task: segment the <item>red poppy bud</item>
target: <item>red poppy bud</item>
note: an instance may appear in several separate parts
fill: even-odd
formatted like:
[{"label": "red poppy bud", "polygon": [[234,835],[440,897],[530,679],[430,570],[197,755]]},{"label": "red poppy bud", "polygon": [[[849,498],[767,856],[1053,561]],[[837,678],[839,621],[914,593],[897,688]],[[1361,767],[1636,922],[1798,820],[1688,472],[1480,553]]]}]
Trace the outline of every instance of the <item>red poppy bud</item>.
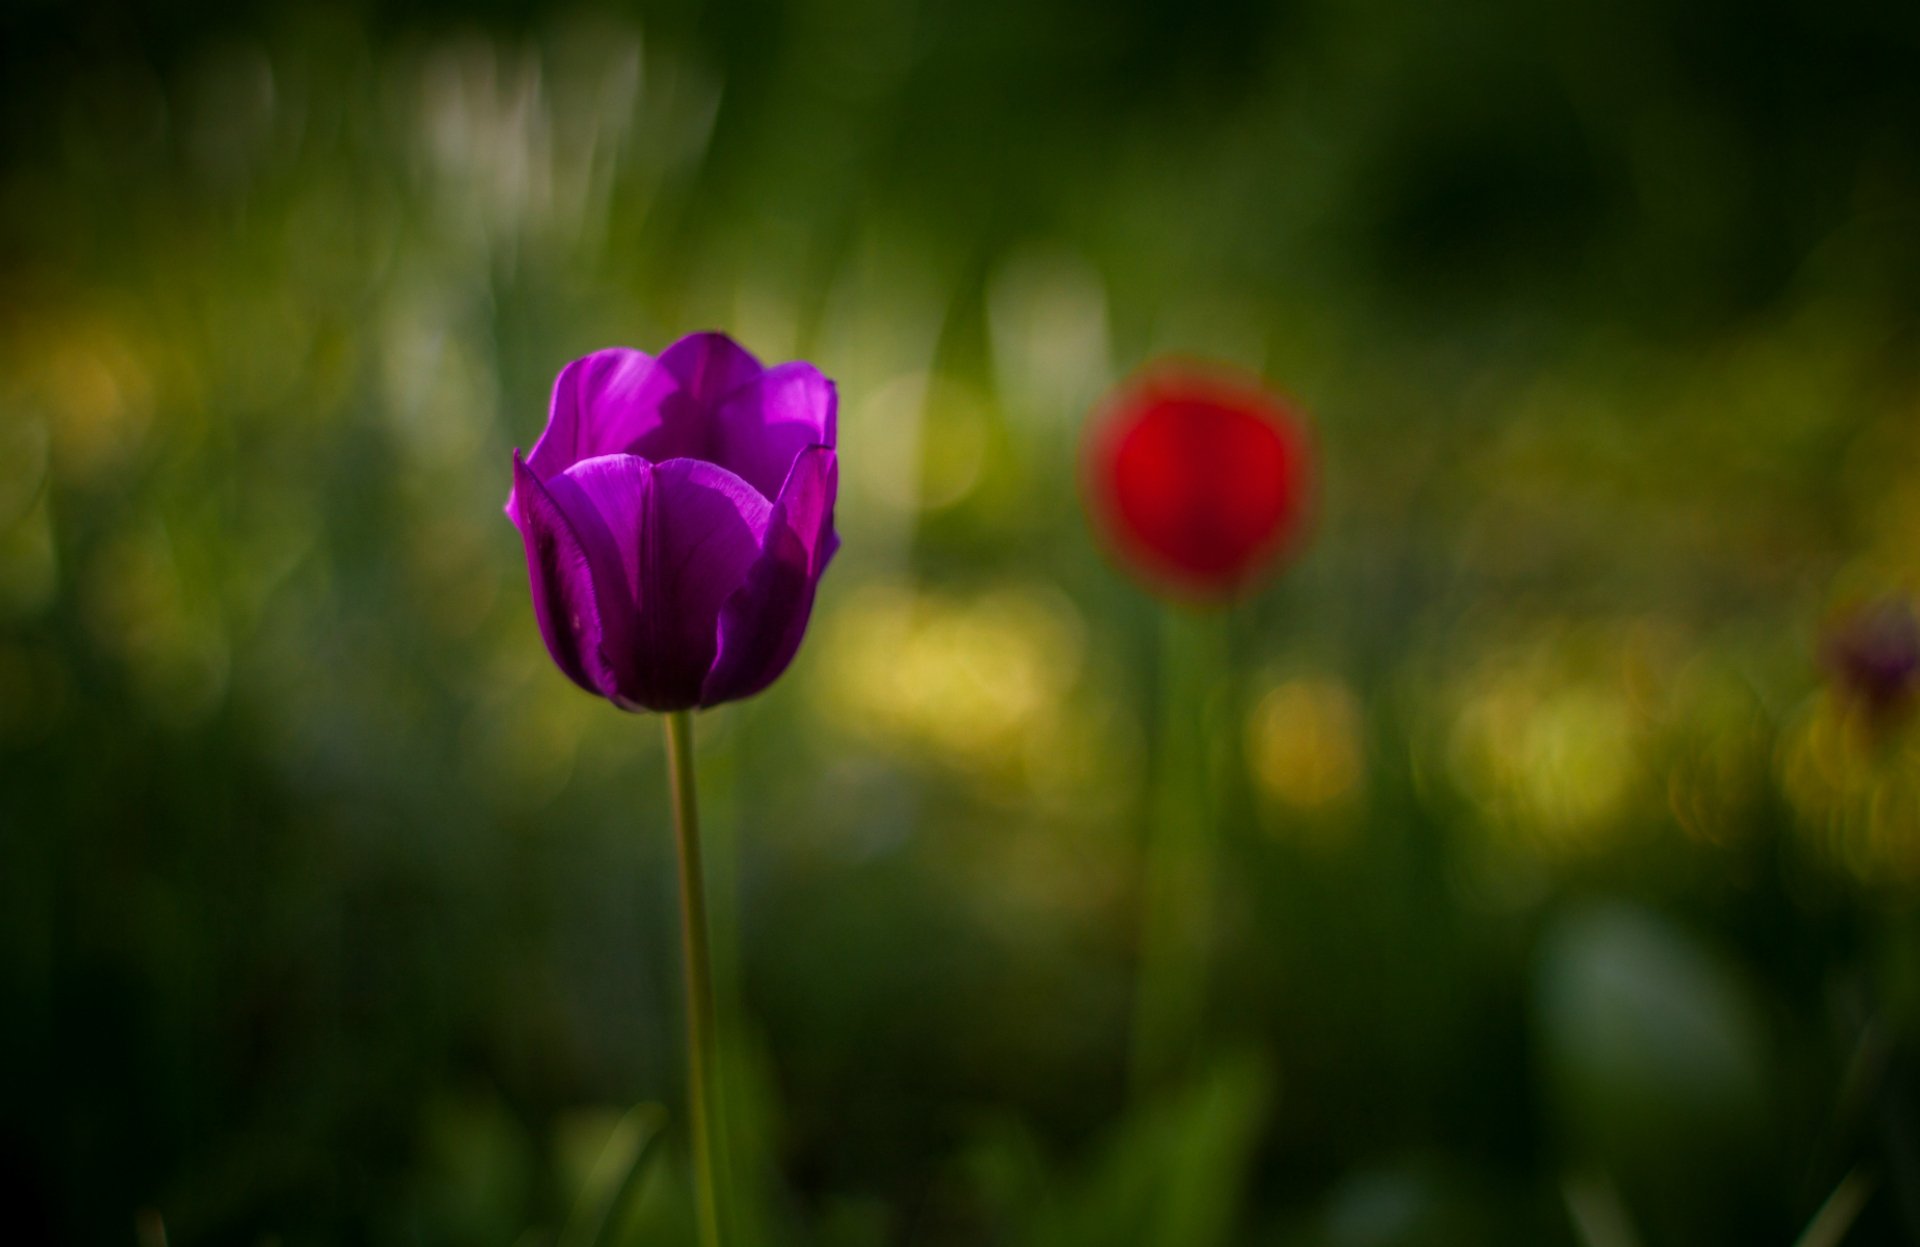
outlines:
[{"label": "red poppy bud", "polygon": [[1087,441],[1086,490],[1094,520],[1121,562],[1155,584],[1184,597],[1221,598],[1244,588],[1292,548],[1304,525],[1311,480],[1311,455],[1307,434],[1290,407],[1254,384],[1212,373],[1162,367],[1129,382],[1111,396],[1090,427]]}]

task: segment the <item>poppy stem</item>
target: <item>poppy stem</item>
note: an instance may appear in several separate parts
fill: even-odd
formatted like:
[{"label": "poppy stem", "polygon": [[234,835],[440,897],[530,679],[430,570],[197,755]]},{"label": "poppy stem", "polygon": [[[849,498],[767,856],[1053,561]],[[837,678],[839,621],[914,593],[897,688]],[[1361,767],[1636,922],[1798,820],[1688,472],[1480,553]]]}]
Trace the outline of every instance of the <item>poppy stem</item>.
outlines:
[{"label": "poppy stem", "polygon": [[694,1168],[696,1214],[702,1247],[720,1247],[722,1240],[716,1182],[720,1149],[717,1083],[717,1025],[705,896],[701,863],[690,711],[676,711],[664,716],[678,859],[688,1043],[688,1105]]},{"label": "poppy stem", "polygon": [[1140,917],[1139,954],[1129,1072],[1136,1097],[1152,1091],[1190,1056],[1204,1004],[1214,829],[1210,712],[1220,641],[1219,619],[1170,602],[1163,607],[1159,697],[1160,727],[1154,748],[1149,815],[1139,886]]}]

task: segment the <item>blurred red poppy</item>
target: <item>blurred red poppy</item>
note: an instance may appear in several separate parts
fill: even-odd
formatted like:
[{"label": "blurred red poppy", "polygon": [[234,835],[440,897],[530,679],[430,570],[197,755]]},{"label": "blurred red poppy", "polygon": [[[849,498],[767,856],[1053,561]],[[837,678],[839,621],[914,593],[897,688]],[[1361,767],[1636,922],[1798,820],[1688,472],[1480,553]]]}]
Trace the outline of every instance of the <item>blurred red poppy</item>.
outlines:
[{"label": "blurred red poppy", "polygon": [[1156,586],[1180,596],[1205,599],[1225,598],[1249,585],[1296,545],[1307,516],[1313,460],[1306,430],[1290,405],[1251,382],[1196,368],[1160,366],[1123,385],[1107,401],[1090,426],[1086,446],[1086,491],[1094,521],[1121,561]]}]

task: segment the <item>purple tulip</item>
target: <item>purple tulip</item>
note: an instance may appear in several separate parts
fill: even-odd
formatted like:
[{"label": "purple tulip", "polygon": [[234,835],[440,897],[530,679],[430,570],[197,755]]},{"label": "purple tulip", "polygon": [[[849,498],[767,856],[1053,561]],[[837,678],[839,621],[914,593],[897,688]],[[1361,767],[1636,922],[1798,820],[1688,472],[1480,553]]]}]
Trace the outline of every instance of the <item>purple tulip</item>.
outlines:
[{"label": "purple tulip", "polygon": [[832,521],[837,481],[836,386],[809,363],[794,362],[768,369],[725,334],[714,332],[685,336],[656,358],[627,348],[606,349],[568,364],[556,379],[548,424],[529,456],[514,455],[514,486],[505,510],[523,536],[537,621],[553,660],[576,684],[629,710],[676,711],[744,698],[767,687],[791,662],[804,636],[819,578],[839,545]]}]

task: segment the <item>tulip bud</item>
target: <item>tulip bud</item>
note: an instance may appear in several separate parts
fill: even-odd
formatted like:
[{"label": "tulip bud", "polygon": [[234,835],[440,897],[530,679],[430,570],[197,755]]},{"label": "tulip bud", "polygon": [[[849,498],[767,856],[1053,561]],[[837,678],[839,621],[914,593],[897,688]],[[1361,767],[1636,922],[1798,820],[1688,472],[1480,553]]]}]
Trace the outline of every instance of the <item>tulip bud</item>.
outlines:
[{"label": "tulip bud", "polygon": [[683,337],[655,359],[627,348],[607,349],[568,364],[556,380],[548,425],[529,456],[514,455],[514,486],[505,510],[523,535],[537,623],[554,661],[576,684],[629,710],[676,711],[736,700],[765,689],[791,662],[804,635],[819,578],[839,545],[833,522],[837,472],[835,385],[810,364],[795,362],[769,369],[722,333]]},{"label": "tulip bud", "polygon": [[1089,430],[1085,463],[1086,491],[1094,521],[1120,563],[1177,596],[1206,600],[1232,596],[1275,565],[1297,541],[1307,516],[1312,457],[1305,431],[1287,404],[1251,383],[1187,369],[1160,368],[1122,386],[1107,402]]}]

